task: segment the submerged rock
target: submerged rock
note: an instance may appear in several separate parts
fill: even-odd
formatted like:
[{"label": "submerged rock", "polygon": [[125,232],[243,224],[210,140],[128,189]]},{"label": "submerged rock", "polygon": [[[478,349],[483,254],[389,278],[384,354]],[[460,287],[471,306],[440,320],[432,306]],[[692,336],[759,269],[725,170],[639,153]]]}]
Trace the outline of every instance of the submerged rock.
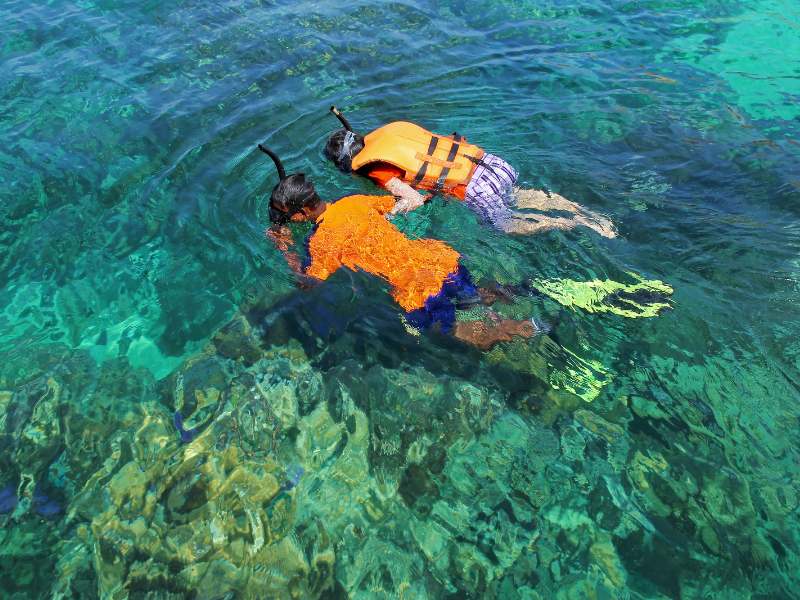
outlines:
[{"label": "submerged rock", "polygon": [[575,418],[587,429],[593,433],[600,436],[609,443],[613,443],[624,434],[624,430],[619,426],[604,419],[595,413],[584,409],[575,411]]},{"label": "submerged rock", "polygon": [[[219,598],[230,594],[247,598],[315,598],[333,586],[335,556],[327,528],[342,529],[351,521],[308,514],[298,521],[298,497],[310,508],[317,494],[340,496],[350,487],[366,485],[368,428],[365,418],[352,410],[347,424],[333,422],[322,403],[304,418],[298,413],[299,395],[320,387],[309,384],[310,367],[301,355],[277,351],[263,356],[250,367],[242,362],[221,360],[207,352],[191,359],[161,386],[165,401],[187,412],[189,419],[161,404],[140,401],[118,411],[106,458],[69,505],[69,518],[80,523],[63,548],[65,559],[59,563],[59,578],[52,588],[64,597],[81,588],[89,570],[101,597],[119,597],[134,589],[141,593],[200,594],[196,597]],[[57,513],[53,500],[43,495],[34,503],[40,512]],[[321,505],[326,511],[339,505],[328,500]],[[76,423],[75,415],[68,420],[70,431]],[[185,435],[176,436],[176,425]]]},{"label": "submerged rock", "polygon": [[235,360],[241,359],[246,364],[250,365],[259,359],[263,352],[248,320],[242,315],[238,315],[214,335],[212,342],[219,354],[227,358]]},{"label": "submerged rock", "polygon": [[[771,479],[754,486],[750,475],[710,466],[716,446],[687,445],[709,429],[689,430],[672,445],[661,443],[659,427],[675,427],[666,395],[656,404],[617,382],[601,396],[609,379],[601,363],[571,354],[550,338],[500,345],[489,354],[499,372],[531,375],[519,396],[478,376],[469,381],[416,364],[399,368],[349,359],[325,370],[310,362],[298,342],[264,349],[240,319],[158,384],[120,358],[66,373],[55,366],[0,395],[0,465],[0,521],[7,526],[0,535],[5,574],[18,568],[20,589],[53,597],[264,598],[483,597],[488,598],[623,597],[633,590],[652,598],[721,590],[725,586],[662,576],[654,586],[641,584],[642,564],[661,564],[684,574],[717,560],[762,573],[793,556],[792,517],[798,505],[795,482]],[[50,581],[23,560],[56,574]]]}]

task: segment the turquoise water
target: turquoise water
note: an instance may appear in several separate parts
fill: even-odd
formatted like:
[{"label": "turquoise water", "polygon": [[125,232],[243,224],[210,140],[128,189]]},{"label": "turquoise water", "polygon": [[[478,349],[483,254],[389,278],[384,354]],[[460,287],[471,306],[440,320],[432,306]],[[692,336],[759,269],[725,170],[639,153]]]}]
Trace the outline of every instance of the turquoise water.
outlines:
[{"label": "turquoise water", "polygon": [[[305,2],[52,2],[5,2],[0,9],[0,341],[0,588],[5,598],[793,598],[800,580],[800,392],[800,8],[790,0],[681,1]],[[416,337],[404,331],[385,286],[363,274],[340,273],[312,291],[298,290],[279,254],[262,237],[274,171],[254,144],[265,141],[313,179],[325,199],[374,188],[325,164],[320,147],[336,123],[325,110],[338,104],[362,132],[394,119],[410,119],[444,134],[456,130],[515,165],[525,187],[547,187],[612,218],[621,234],[611,241],[581,230],[514,239],[489,231],[461,206],[439,200],[396,222],[408,235],[438,238],[457,248],[474,277],[511,284],[656,280],[674,288],[670,309],[650,318],[631,318],[537,292],[498,308],[509,317],[535,316],[552,326],[550,333],[481,353],[435,335]],[[178,412],[189,435],[182,442],[174,417]]]}]

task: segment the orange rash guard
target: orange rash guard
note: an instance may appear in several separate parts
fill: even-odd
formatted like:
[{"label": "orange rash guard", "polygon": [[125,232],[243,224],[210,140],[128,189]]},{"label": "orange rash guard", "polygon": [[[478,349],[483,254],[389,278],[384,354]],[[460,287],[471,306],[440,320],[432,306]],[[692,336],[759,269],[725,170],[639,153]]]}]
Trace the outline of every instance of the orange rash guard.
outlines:
[{"label": "orange rash guard", "polygon": [[457,271],[460,254],[441,241],[428,239],[411,240],[396,228],[385,216],[395,204],[391,196],[354,195],[343,198],[328,206],[317,220],[317,227],[310,237],[308,245],[311,262],[306,271],[307,275],[322,280],[326,279],[342,266],[354,270],[362,270],[380,277],[391,284],[391,296],[406,311],[424,308],[426,299],[439,293],[447,277]]}]

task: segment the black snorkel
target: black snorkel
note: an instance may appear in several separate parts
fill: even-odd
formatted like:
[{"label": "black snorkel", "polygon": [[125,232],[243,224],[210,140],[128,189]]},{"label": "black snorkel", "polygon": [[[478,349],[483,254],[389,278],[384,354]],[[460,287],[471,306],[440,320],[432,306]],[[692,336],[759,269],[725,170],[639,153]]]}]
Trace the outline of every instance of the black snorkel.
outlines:
[{"label": "black snorkel", "polygon": [[352,128],[349,122],[342,114],[337,108],[336,106],[331,106],[330,111],[341,123],[346,131],[352,132],[354,133]]},{"label": "black snorkel", "polygon": [[286,225],[294,215],[309,206],[315,206],[321,201],[311,181],[306,179],[305,174],[301,173],[286,174],[284,167],[280,159],[275,153],[265,146],[258,144],[259,150],[266,154],[273,160],[279,177],[279,181],[272,190],[269,203],[269,217],[271,222],[277,225]]},{"label": "black snorkel", "polygon": [[283,181],[286,177],[285,170],[278,156],[272,151],[259,143],[257,148],[269,156],[273,161],[276,167],[278,174],[280,180]]},{"label": "black snorkel", "polygon": [[[279,182],[273,189],[272,194],[273,196],[280,183],[286,179],[286,175],[284,167],[279,157],[272,151],[259,143],[258,145],[258,149],[269,156],[274,162],[279,178]],[[289,221],[289,217],[285,213],[274,208],[271,196],[269,206],[269,218],[272,223],[276,225],[284,225]]]}]

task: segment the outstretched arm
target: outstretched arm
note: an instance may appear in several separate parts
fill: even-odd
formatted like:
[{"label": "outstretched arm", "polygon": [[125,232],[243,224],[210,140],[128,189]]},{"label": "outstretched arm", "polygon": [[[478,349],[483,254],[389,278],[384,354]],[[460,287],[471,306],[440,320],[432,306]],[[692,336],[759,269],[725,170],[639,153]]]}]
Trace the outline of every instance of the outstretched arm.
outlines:
[{"label": "outstretched arm", "polygon": [[421,206],[425,203],[426,197],[421,194],[409,185],[395,176],[386,183],[384,187],[388,191],[398,199],[394,207],[390,212],[392,214],[407,213]]}]

